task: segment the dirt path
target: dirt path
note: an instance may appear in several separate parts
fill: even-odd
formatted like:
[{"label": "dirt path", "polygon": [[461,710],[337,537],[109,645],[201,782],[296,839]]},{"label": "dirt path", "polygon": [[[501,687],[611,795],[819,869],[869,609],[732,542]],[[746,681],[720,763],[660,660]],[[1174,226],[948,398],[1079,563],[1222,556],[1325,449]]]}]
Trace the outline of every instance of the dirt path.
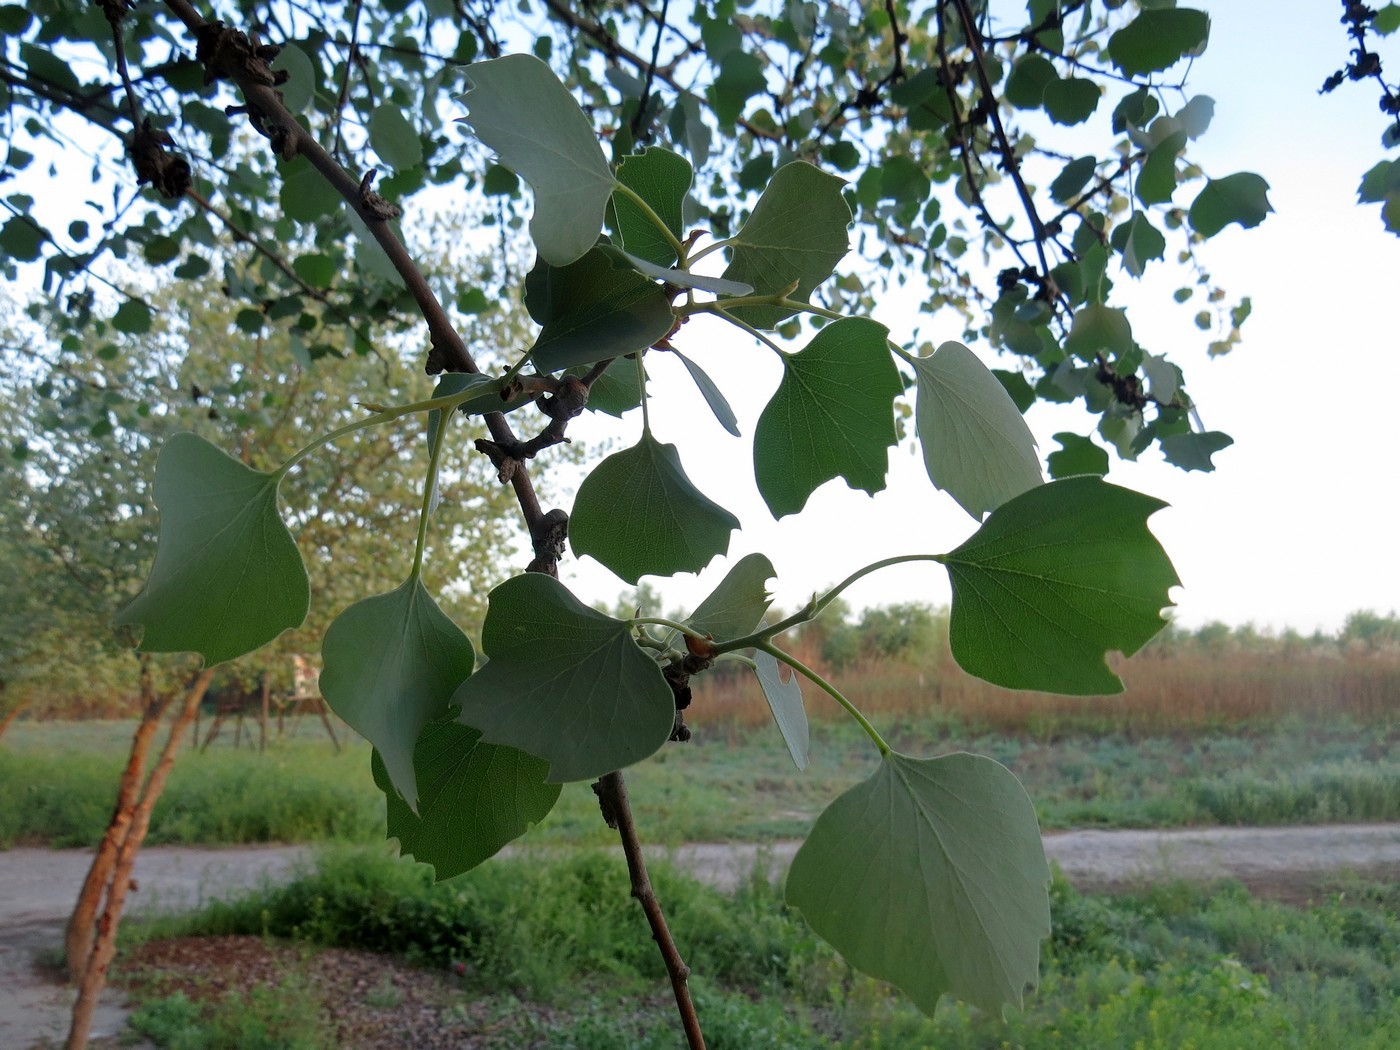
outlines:
[{"label": "dirt path", "polygon": [[[1155,831],[1076,831],[1046,835],[1046,852],[1075,884],[1087,888],[1117,887],[1172,878],[1205,879],[1232,876],[1255,888],[1286,896],[1300,896],[1332,872],[1355,871],[1379,878],[1400,879],[1400,824],[1264,828],[1225,828]],[[16,849],[0,853],[0,1047],[27,1048],[44,1039],[62,1042],[70,1000],[69,991],[35,966],[37,959],[61,945],[63,925],[90,861],[90,853],[80,850]],[[138,857],[130,912],[191,909],[210,898],[232,896],[267,879],[282,880],[312,854],[306,846],[219,848],[153,847]],[[799,843],[782,842],[761,846],[749,844],[696,844],[652,851],[711,885],[733,889],[762,860],[775,878],[785,869]],[[112,993],[97,1017],[93,1036],[117,1034],[125,1018],[120,995]]]}]

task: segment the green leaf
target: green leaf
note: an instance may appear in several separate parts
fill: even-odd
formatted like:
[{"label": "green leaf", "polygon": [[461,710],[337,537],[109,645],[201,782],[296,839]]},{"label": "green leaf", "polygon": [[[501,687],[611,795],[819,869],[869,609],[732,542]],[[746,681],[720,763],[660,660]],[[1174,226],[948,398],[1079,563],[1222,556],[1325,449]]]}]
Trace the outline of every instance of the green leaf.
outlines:
[{"label": "green leaf", "polygon": [[1049,873],[1033,805],[1012,773],[989,758],[958,753],[927,760],[887,754],[876,773],[838,798],[823,812],[795,857],[786,882],[785,899],[857,969],[898,986],[923,1012],[932,1015],[942,994],[952,994],[998,1017],[1005,1003],[1020,1004],[1025,988],[1037,984],[1040,943],[1050,934]]},{"label": "green leaf", "polygon": [[668,334],[675,321],[664,288],[630,269],[616,269],[601,246],[566,267],[553,267],[541,258],[526,280],[526,304],[531,314],[544,327],[531,350],[532,361],[543,372],[554,372],[576,365],[590,364],[645,349]]},{"label": "green leaf", "polygon": [[1043,95],[1043,107],[1054,123],[1071,126],[1085,122],[1096,109],[1101,96],[1100,88],[1094,81],[1081,78],[1065,78],[1046,84]]},{"label": "green leaf", "polygon": [[1185,470],[1209,472],[1215,470],[1212,455],[1234,444],[1233,439],[1224,433],[1211,431],[1202,433],[1188,433],[1172,435],[1161,438],[1160,443],[1164,456],[1168,462]]},{"label": "green leaf", "polygon": [[1034,438],[1020,411],[1002,384],[966,346],[951,341],[943,343],[932,355],[914,360],[917,385],[916,426],[928,475],[937,487],[947,492],[977,520],[1007,500],[1043,482]]},{"label": "green leaf", "polygon": [[[587,408],[620,418],[627,412],[640,406],[643,395],[643,389],[634,362],[625,360],[616,361],[594,380],[590,387]],[[583,377],[589,370],[589,366],[578,366],[566,372]]]},{"label": "green leaf", "polygon": [[1220,179],[1209,180],[1191,206],[1188,217],[1192,228],[1203,236],[1209,238],[1219,233],[1227,224],[1236,223],[1246,229],[1258,226],[1273,209],[1267,198],[1268,182],[1255,173],[1242,172]]},{"label": "green leaf", "polygon": [[1037,397],[1035,390],[1022,373],[999,369],[993,369],[992,374],[1008,393],[1018,410],[1023,414],[1036,403]]},{"label": "green leaf", "polygon": [[1096,158],[1092,156],[1084,156],[1069,162],[1052,182],[1050,188],[1051,197],[1058,203],[1065,204],[1075,198],[1084,188],[1093,177],[1096,167]]},{"label": "green leaf", "polygon": [[1168,135],[1152,148],[1143,164],[1136,181],[1135,191],[1139,201],[1147,205],[1170,202],[1177,187],[1176,159],[1187,142],[1186,132],[1178,131]]},{"label": "green leaf", "polygon": [[1165,257],[1166,238],[1152,224],[1145,213],[1136,209],[1130,220],[1114,228],[1111,240],[1112,246],[1120,252],[1125,267],[1132,276],[1141,277],[1148,262]]},{"label": "green leaf", "polygon": [[300,156],[283,168],[284,176],[279,192],[279,201],[282,211],[289,217],[299,222],[313,223],[324,216],[335,213],[341,205],[341,198],[325,177]]},{"label": "green leaf", "polygon": [[1069,432],[1061,432],[1053,435],[1063,448],[1047,456],[1047,465],[1052,478],[1058,479],[1082,475],[1107,475],[1111,466],[1107,452],[1095,444],[1092,439]]},{"label": "green leaf", "polygon": [[719,61],[719,71],[708,91],[714,114],[722,126],[732,127],[742,113],[749,98],[764,91],[766,86],[762,62],[757,56],[737,49],[726,54]]},{"label": "green leaf", "polygon": [[337,261],[328,255],[317,253],[302,254],[293,260],[292,267],[297,276],[312,288],[321,289],[328,288],[332,282],[338,269]]},{"label": "green leaf", "polygon": [[140,649],[150,652],[196,652],[209,666],[251,652],[304,621],[309,605],[308,576],[292,537],[277,512],[277,490],[282,475],[256,472],[193,433],[177,433],[167,440],[157,460],[153,498],[161,513],[156,557],[143,591],[114,616],[114,626],[133,625],[143,628]]},{"label": "green leaf", "polygon": [[670,351],[683,363],[709,407],[723,428],[734,437],[741,436],[736,417],[726,398],[708,374],[697,364],[674,348]]},{"label": "green leaf", "polygon": [[754,653],[756,675],[775,722],[798,770],[805,771],[809,761],[809,728],[797,675],[789,669],[787,681],[782,680],[782,669],[776,659],[767,652],[760,650]]},{"label": "green leaf", "polygon": [[371,758],[374,782],[387,796],[387,837],[398,840],[401,853],[433,866],[437,880],[448,879],[476,867],[543,819],[555,805],[562,787],[544,783],[548,764],[513,748],[482,743],[479,731],[455,722],[433,722],[424,727],[413,754],[415,778],[420,788],[417,814],[401,799],[391,783],[382,757],[376,750]]},{"label": "green leaf", "polygon": [[757,628],[773,599],[767,588],[767,581],[776,577],[776,572],[767,556],[755,553],[744,556],[732,567],[718,586],[699,604],[686,622],[692,629],[720,641],[730,640],[750,633]]},{"label": "green leaf", "polygon": [[471,109],[465,119],[481,141],[495,152],[502,162],[529,182],[535,194],[535,211],[530,224],[531,235],[543,261],[560,268],[578,260],[595,244],[615,181],[588,119],[548,65],[533,56],[519,54],[470,65],[466,71],[471,87],[463,98]]},{"label": "green leaf", "polygon": [[21,262],[30,262],[38,260],[42,254],[42,246],[47,238],[46,231],[28,216],[13,216],[0,229],[0,251],[13,260]]},{"label": "green leaf", "polygon": [[647,432],[636,446],[609,456],[595,467],[579,487],[570,522],[570,541],[576,555],[590,555],[629,583],[636,584],[642,575],[670,576],[678,572],[700,572],[716,555],[726,553],[732,531],[740,527],[738,519],[697,490],[684,472],[675,445],[660,443]]},{"label": "green leaf", "polygon": [[369,120],[370,145],[383,161],[399,171],[405,171],[419,166],[423,159],[422,142],[413,125],[395,105],[383,102],[374,109]]},{"label": "green leaf", "polygon": [[[692,167],[684,158],[669,150],[653,147],[638,155],[626,157],[617,170],[617,181],[635,192],[648,204],[678,241],[684,238],[682,207],[693,178]],[[633,200],[615,191],[611,201],[613,228],[617,231],[617,244],[629,253],[659,266],[669,268],[676,262],[676,254],[669,241]]]},{"label": "green leaf", "polygon": [[427,723],[445,716],[454,691],[472,672],[476,656],[466,635],[443,613],[415,574],[393,591],[364,599],[348,607],[329,625],[322,644],[323,668],[320,678],[320,691],[336,714],[375,746],[383,760],[394,787],[412,810],[417,808],[418,791],[414,776],[414,748],[420,732]]},{"label": "green leaf", "polygon": [[1016,108],[1032,110],[1040,107],[1047,87],[1060,79],[1052,63],[1040,54],[1029,52],[1017,59],[1006,82],[1005,88],[1006,100]]},{"label": "green leaf", "polygon": [[[789,298],[807,302],[812,290],[828,278],[849,247],[847,227],[853,218],[842,192],[845,181],[799,160],[780,167],[739,232],[729,241],[733,256],[722,277],[750,285],[758,295],[776,294],[797,283]],[[771,329],[794,312],[777,306],[734,307],[734,315],[759,329]]]},{"label": "green leaf", "polygon": [[753,287],[743,283],[655,264],[611,245],[599,245],[597,250],[603,252],[617,266],[634,270],[653,280],[662,281],[677,288],[694,288],[718,294],[731,295],[748,295],[754,291]]},{"label": "green leaf", "polygon": [[1372,29],[1382,36],[1388,36],[1400,29],[1400,4],[1390,3],[1378,9],[1371,25]]},{"label": "green leaf", "polygon": [[629,624],[586,607],[553,578],[531,572],[510,579],[491,592],[481,643],[489,661],[460,687],[453,701],[463,706],[458,721],[481,730],[484,741],[512,746],[550,762],[549,783],[593,779],[639,761],[658,750],[668,739],[674,723],[674,698],[655,660],[633,642]]},{"label": "green leaf", "polygon": [[754,441],[755,474],[760,493],[776,518],[801,511],[814,489],[840,475],[850,486],[872,494],[884,488],[888,464],[887,449],[897,441],[892,400],[904,390],[887,348],[887,328],[865,318],[843,318],[824,327],[801,352],[783,357],[784,373],[780,385],[758,419]]},{"label": "green leaf", "polygon": [[1106,649],[1131,655],[1164,626],[1161,609],[1170,604],[1168,589],[1180,583],[1168,557],[1146,527],[1146,518],[1166,504],[1151,497],[1089,477],[1073,477],[1034,488],[998,508],[969,540],[943,558],[953,585],[950,646],[959,665],[969,673],[1006,688],[1033,689],[1077,695],[1113,694],[1122,691],[1122,683],[1103,661]]},{"label": "green leaf", "polygon": [[139,335],[149,332],[153,319],[152,311],[143,301],[136,299],[126,299],[113,315],[112,324],[117,331],[128,334]]},{"label": "green leaf", "polygon": [[1064,344],[1065,351],[1084,360],[1094,360],[1099,353],[1106,352],[1110,356],[1128,352],[1134,345],[1130,323],[1123,310],[1095,304],[1079,308],[1075,314],[1070,333]]},{"label": "green leaf", "polygon": [[314,96],[317,79],[316,67],[304,50],[294,44],[283,43],[270,67],[275,71],[287,71],[288,79],[278,89],[287,108],[293,113],[301,113],[309,106]]},{"label": "green leaf", "polygon": [[1201,53],[1209,37],[1209,19],[1205,12],[1184,8],[1165,8],[1145,9],[1129,24],[1112,35],[1108,43],[1108,55],[1128,78],[1167,69],[1183,58]]}]

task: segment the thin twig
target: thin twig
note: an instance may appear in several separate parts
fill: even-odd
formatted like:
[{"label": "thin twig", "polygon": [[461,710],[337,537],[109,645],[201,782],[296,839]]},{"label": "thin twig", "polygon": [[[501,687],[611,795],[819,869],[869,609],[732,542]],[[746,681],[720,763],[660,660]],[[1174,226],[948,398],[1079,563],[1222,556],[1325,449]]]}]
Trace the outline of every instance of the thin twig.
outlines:
[{"label": "thin twig", "polygon": [[593,786],[607,824],[618,831],[629,870],[633,896],[641,904],[668,973],[690,1050],[704,1050],[705,1044],[698,1017],[688,987],[689,968],[684,961],[669,930],[658,899],[650,882],[622,774],[614,772],[601,778]]}]

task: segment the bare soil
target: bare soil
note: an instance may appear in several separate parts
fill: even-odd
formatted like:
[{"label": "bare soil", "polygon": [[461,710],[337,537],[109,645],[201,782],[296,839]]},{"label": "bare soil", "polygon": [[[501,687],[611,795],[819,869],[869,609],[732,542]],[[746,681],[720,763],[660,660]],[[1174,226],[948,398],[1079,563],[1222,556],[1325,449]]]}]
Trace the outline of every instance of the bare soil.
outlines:
[{"label": "bare soil", "polygon": [[[501,1019],[475,1015],[453,992],[452,974],[425,974],[397,961],[358,952],[317,952],[300,959],[295,948],[270,946],[255,938],[198,938],[148,945],[136,954],[134,966],[172,982],[168,987],[206,994],[279,982],[293,972],[334,1001],[358,1005],[327,1020],[341,1046],[490,1047]],[[1169,830],[1073,831],[1046,835],[1046,854],[1082,889],[1123,889],[1169,879],[1237,878],[1261,895],[1302,902],[1345,871],[1385,880],[1400,879],[1400,824]],[[61,1045],[73,996],[54,966],[64,923],[91,859],[88,851],[19,848],[0,853],[0,1048]],[[307,847],[152,848],[138,857],[131,912],[190,909],[211,898],[233,896],[266,880],[282,881],[312,855]],[[773,878],[784,871],[799,843],[694,844],[656,852],[704,882],[731,889],[762,863]],[[111,989],[94,1024],[95,1045],[114,1044],[127,1018],[124,993]]]}]

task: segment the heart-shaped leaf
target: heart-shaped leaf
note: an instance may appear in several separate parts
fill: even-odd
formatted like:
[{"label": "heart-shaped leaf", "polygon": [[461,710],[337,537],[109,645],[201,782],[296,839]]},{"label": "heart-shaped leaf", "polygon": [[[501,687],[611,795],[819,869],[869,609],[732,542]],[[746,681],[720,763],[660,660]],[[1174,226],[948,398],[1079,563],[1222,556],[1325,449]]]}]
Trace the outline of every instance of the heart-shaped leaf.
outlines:
[{"label": "heart-shaped leaf", "polygon": [[1209,19],[1205,12],[1184,8],[1164,7],[1141,11],[1135,19],[1110,37],[1108,43],[1108,56],[1128,78],[1165,70],[1187,55],[1198,54],[1205,47],[1209,34]]},{"label": "heart-shaped leaf", "polygon": [[537,572],[511,578],[491,592],[481,642],[489,661],[459,688],[453,700],[463,708],[457,721],[480,730],[486,742],[511,746],[549,762],[549,784],[593,779],[646,758],[667,742],[674,723],[674,697],[655,660],[634,642],[629,625],[583,605],[558,581]]},{"label": "heart-shaped leaf", "polygon": [[874,775],[843,794],[824,811],[794,859],[786,883],[786,900],[857,969],[898,986],[923,1012],[932,1015],[942,994],[950,993],[996,1016],[1005,1004],[1021,1004],[1024,990],[1037,984],[1040,942],[1050,934],[1049,872],[1033,806],[1016,777],[992,759],[960,753],[928,760],[888,754]]},{"label": "heart-shaped leaf", "polygon": [[888,464],[887,449],[897,442],[892,401],[903,389],[887,347],[887,329],[865,318],[844,318],[823,328],[801,352],[784,357],[784,374],[780,385],[758,419],[754,441],[755,475],[760,492],[775,517],[800,512],[816,487],[840,475],[852,486],[872,494],[884,488]]},{"label": "heart-shaped leaf", "polygon": [[554,266],[566,266],[582,257],[593,246],[602,227],[605,210],[616,183],[589,120],[547,64],[531,55],[518,54],[473,64],[466,69],[471,88],[463,97],[470,110],[465,120],[484,144],[494,151],[503,164],[523,177],[535,192],[535,210],[530,223],[531,236],[542,259]]},{"label": "heart-shaped leaf", "polygon": [[[797,286],[789,298],[806,302],[814,288],[826,280],[849,247],[847,228],[853,218],[842,192],[844,181],[805,162],[795,161],[777,170],[741,229],[729,242],[733,255],[722,277],[752,286],[757,295],[777,294],[796,282]],[[774,306],[734,307],[733,314],[758,329],[773,328],[794,311]]]},{"label": "heart-shaped leaf", "polygon": [[809,726],[796,673],[789,670],[788,680],[783,681],[779,662],[767,652],[759,650],[754,653],[756,675],[775,722],[799,772],[806,769],[809,759]]},{"label": "heart-shaped leaf", "polygon": [[570,522],[570,542],[577,555],[590,555],[629,583],[636,584],[642,575],[670,576],[678,572],[699,572],[717,555],[727,552],[731,532],[741,526],[737,518],[696,489],[683,470],[676,446],[659,442],[646,433],[636,446],[611,455],[596,466],[579,488]]},{"label": "heart-shaped leaf", "polygon": [[1057,479],[1089,474],[1103,476],[1109,472],[1110,465],[1108,453],[1090,439],[1070,432],[1061,432],[1053,435],[1063,448],[1047,456],[1047,465],[1052,477]]},{"label": "heart-shaped leaf", "polygon": [[1160,445],[1167,461],[1185,470],[1213,471],[1215,466],[1212,460],[1212,455],[1234,444],[1232,437],[1224,433],[1212,431],[1203,433],[1186,433],[1161,437]]},{"label": "heart-shaped leaf", "polygon": [[[652,147],[639,154],[625,158],[617,171],[616,181],[641,197],[678,241],[683,239],[683,205],[693,178],[692,166],[681,156],[664,148]],[[676,261],[676,253],[666,236],[632,199],[616,191],[611,200],[611,226],[616,232],[617,244],[628,253],[661,268],[670,268]]]},{"label": "heart-shaped leaf", "polygon": [[749,554],[740,559],[729,571],[721,582],[696,608],[686,623],[693,629],[722,642],[746,635],[757,629],[773,598],[767,589],[767,581],[776,577],[776,572],[768,558],[760,554]]},{"label": "heart-shaped leaf", "polygon": [[1157,499],[1090,477],[1074,477],[1035,487],[997,508],[970,539],[940,559],[948,567],[953,593],[949,641],[955,659],[966,672],[1007,688],[1035,689],[1077,695],[1121,693],[1122,681],[1105,665],[1105,651],[1118,650],[1130,656],[1166,624],[1160,611],[1171,602],[1167,591],[1180,582],[1163,548],[1146,527],[1146,518],[1166,505]]},{"label": "heart-shaped leaf", "polygon": [[153,496],[161,514],[156,558],[142,592],[115,615],[114,626],[133,625],[142,628],[141,649],[151,652],[197,652],[210,666],[251,652],[304,621],[309,605],[309,581],[299,552],[277,509],[277,491],[282,475],[256,472],[193,433],[177,433],[167,440],[157,460]]},{"label": "heart-shaped leaf", "polygon": [[952,341],[943,343],[932,355],[913,361],[917,382],[916,425],[928,474],[936,486],[948,492],[970,514],[978,520],[1005,501],[1041,483],[1042,478],[1035,440],[1024,418],[1004,386],[966,346]]},{"label": "heart-shaped leaf", "polygon": [[372,755],[372,777],[387,799],[387,836],[398,840],[401,853],[433,866],[438,880],[448,879],[477,866],[544,818],[552,809],[563,789],[544,782],[548,764],[513,748],[481,743],[478,730],[451,721],[426,724],[414,748],[415,779],[420,786],[417,814],[408,806],[394,787],[379,751]]},{"label": "heart-shaped leaf", "polygon": [[1259,225],[1273,209],[1267,198],[1268,182],[1255,173],[1243,172],[1220,179],[1211,179],[1193,202],[1188,215],[1192,228],[1206,238],[1214,236],[1230,224],[1235,223],[1246,229]]},{"label": "heart-shaped leaf", "polygon": [[418,789],[414,776],[414,748],[420,732],[427,723],[444,716],[455,690],[472,672],[476,656],[466,635],[445,615],[414,574],[394,591],[364,599],[348,607],[329,625],[322,644],[323,667],[319,689],[334,712],[378,749],[394,787],[411,809],[417,809]]},{"label": "heart-shaped leaf", "polygon": [[553,267],[541,258],[526,280],[526,301],[529,312],[543,327],[530,353],[539,371],[551,372],[621,356],[647,348],[670,333],[675,321],[664,288],[631,269],[617,269],[601,246],[567,267]]}]

